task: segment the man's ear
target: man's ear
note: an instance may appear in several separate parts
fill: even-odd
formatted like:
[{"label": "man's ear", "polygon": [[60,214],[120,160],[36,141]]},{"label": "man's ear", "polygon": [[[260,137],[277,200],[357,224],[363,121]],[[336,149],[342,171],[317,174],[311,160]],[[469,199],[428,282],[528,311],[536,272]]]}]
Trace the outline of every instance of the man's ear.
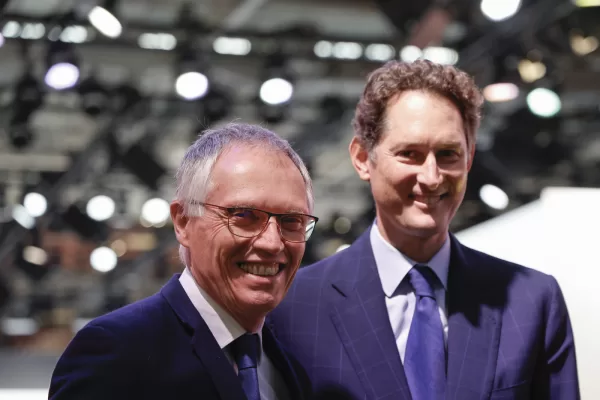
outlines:
[{"label": "man's ear", "polygon": [[189,247],[188,225],[190,221],[189,217],[185,216],[183,205],[180,201],[174,200],[170,206],[170,210],[171,218],[173,222],[175,234],[177,239],[180,244],[186,247]]},{"label": "man's ear", "polygon": [[349,145],[349,151],[352,164],[361,179],[365,181],[370,181],[370,173],[369,156],[368,152],[360,142],[360,141],[355,135]]}]

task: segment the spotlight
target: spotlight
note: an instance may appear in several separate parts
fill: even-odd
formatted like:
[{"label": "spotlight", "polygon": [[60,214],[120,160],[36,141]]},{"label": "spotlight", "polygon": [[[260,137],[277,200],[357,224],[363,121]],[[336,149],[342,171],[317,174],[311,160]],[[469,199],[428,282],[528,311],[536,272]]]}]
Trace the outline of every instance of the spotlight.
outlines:
[{"label": "spotlight", "polygon": [[154,198],[147,201],[143,206],[141,212],[141,218],[146,221],[152,225],[159,225],[163,224],[168,220],[170,213],[169,203],[161,198]]},{"label": "spotlight", "polygon": [[276,52],[268,57],[265,65],[264,76],[264,80],[260,87],[259,94],[260,99],[265,103],[271,105],[280,105],[288,103],[292,99],[293,93],[293,83],[287,68],[287,58],[280,52]]},{"label": "spotlight", "polygon": [[103,195],[95,196],[88,201],[86,208],[86,212],[89,217],[97,221],[103,221],[107,220],[112,217],[115,211],[115,204],[114,200],[107,196]]},{"label": "spotlight", "polygon": [[529,108],[533,114],[545,118],[553,117],[561,110],[561,101],[559,96],[552,90],[545,88],[536,88],[527,95],[526,101]]},{"label": "spotlight", "polygon": [[90,258],[90,263],[93,269],[99,272],[105,273],[113,270],[116,266],[118,261],[116,253],[111,248],[102,246],[104,247],[99,247],[92,251]]},{"label": "spotlight", "polygon": [[196,100],[205,96],[209,89],[209,80],[206,74],[199,72],[207,70],[207,63],[200,50],[196,49],[189,41],[182,43],[180,53],[177,61],[178,65],[179,75],[175,83],[175,89],[177,94],[185,100]]},{"label": "spotlight", "polygon": [[57,90],[64,90],[75,86],[79,80],[80,74],[77,58],[75,53],[71,45],[60,41],[50,42],[46,59],[48,69],[45,78],[45,83],[50,87]]},{"label": "spotlight", "polygon": [[272,78],[267,80],[261,85],[259,94],[262,101],[271,105],[275,105],[287,103],[292,97],[293,93],[293,87],[292,83],[282,78]]},{"label": "spotlight", "polygon": [[208,78],[200,72],[193,71],[191,72],[185,72],[178,77],[175,84],[176,91],[178,95],[187,100],[195,100],[204,97],[208,90],[209,85]]},{"label": "spotlight", "polygon": [[47,208],[47,201],[45,197],[41,194],[34,192],[30,192],[24,196],[23,204],[24,206],[32,217],[37,218],[41,216],[46,212]]},{"label": "spotlight", "polygon": [[119,20],[115,15],[114,11],[116,0],[107,0],[103,6],[96,6],[92,8],[88,15],[88,19],[93,26],[102,34],[107,37],[114,39],[119,37],[122,32],[122,26]]}]

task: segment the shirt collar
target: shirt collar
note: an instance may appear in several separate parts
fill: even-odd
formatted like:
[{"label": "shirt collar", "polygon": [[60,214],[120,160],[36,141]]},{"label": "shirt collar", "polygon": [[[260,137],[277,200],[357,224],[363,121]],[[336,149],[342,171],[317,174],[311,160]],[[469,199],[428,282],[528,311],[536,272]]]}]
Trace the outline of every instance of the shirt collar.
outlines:
[{"label": "shirt collar", "polygon": [[[245,329],[222,307],[213,299],[198,285],[187,266],[181,275],[179,280],[184,290],[208,327],[222,350],[239,337],[246,333]],[[257,332],[261,343],[260,349],[262,349],[262,327],[264,324],[264,319]]]},{"label": "shirt collar", "polygon": [[[373,223],[370,234],[371,245],[384,292],[387,297],[392,297],[397,288],[408,273],[411,268],[418,263],[403,254],[384,239],[379,230],[376,223]],[[445,289],[447,289],[447,282],[450,259],[450,239],[447,237],[439,251],[426,263],[435,273]]]}]

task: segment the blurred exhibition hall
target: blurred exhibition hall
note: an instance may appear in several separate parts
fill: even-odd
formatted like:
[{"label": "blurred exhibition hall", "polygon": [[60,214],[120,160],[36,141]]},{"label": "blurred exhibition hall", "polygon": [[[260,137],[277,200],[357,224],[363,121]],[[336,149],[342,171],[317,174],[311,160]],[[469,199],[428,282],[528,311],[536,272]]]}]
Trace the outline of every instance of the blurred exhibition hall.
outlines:
[{"label": "blurred exhibition hall", "polygon": [[[375,218],[368,187],[355,175],[348,154],[353,112],[368,73],[386,61],[426,59],[460,67],[475,77],[487,100],[466,198],[453,222],[452,231],[464,235],[465,244],[499,246],[499,256],[544,269],[550,250],[568,242],[526,247],[521,259],[516,249],[550,231],[573,236],[572,221],[581,226],[598,214],[599,201],[569,200],[567,212],[588,211],[557,222],[539,215],[561,215],[558,188],[591,194],[600,184],[600,0],[140,0],[0,0],[0,399],[34,399],[46,397],[50,372],[75,331],[90,319],[156,292],[173,274],[182,271],[168,208],[174,193],[174,172],[185,150],[202,129],[236,120],[263,124],[290,141],[309,165],[315,184],[317,230],[307,245],[304,264],[319,260],[350,244]],[[558,268],[555,273],[565,292],[577,336],[580,320],[576,295],[588,289],[561,280]],[[592,249],[599,236],[596,229],[587,231],[597,239],[573,246]],[[496,221],[511,223],[495,233],[484,232]],[[598,257],[586,261],[599,267]]]}]

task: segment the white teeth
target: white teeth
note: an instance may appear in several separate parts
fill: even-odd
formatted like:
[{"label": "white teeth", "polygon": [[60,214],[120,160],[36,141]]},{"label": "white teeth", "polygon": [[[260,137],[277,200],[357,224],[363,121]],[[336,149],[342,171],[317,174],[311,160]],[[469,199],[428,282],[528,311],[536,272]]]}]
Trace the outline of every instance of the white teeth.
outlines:
[{"label": "white teeth", "polygon": [[242,263],[239,264],[240,268],[246,272],[254,275],[263,276],[273,276],[277,274],[279,270],[278,264],[271,263],[267,264]]},{"label": "white teeth", "polygon": [[441,200],[441,196],[414,196],[415,200],[421,203],[428,205],[433,205],[440,201]]}]

